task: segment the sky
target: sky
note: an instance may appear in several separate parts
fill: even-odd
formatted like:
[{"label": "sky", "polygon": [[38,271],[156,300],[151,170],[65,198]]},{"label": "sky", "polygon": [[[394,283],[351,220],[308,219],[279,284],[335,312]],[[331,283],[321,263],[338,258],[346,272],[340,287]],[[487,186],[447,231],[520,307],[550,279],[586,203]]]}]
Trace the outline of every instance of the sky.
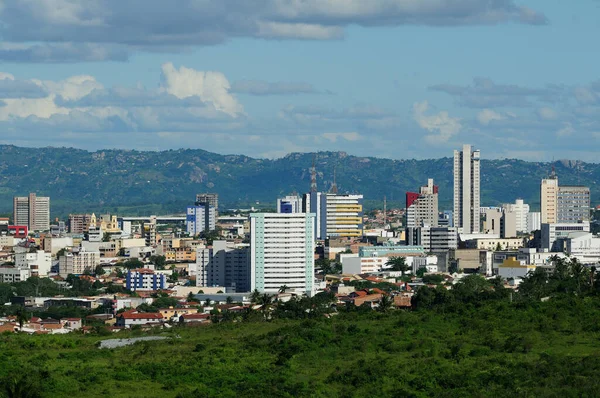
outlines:
[{"label": "sky", "polygon": [[343,151],[353,155],[405,159],[424,159],[450,156],[466,142],[481,150],[482,158],[516,158],[535,161],[569,159],[598,162],[600,139],[600,0],[273,0],[16,0],[0,0],[0,143],[31,147],[73,147],[91,150],[114,148],[144,150],[198,148],[217,153],[277,158],[292,152]]}]

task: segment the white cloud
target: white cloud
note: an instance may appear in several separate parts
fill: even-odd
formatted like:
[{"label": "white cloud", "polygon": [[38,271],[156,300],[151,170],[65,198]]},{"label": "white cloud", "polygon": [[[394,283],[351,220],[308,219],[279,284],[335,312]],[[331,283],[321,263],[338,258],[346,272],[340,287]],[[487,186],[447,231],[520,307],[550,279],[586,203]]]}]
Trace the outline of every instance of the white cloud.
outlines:
[{"label": "white cloud", "polygon": [[496,120],[500,120],[504,119],[504,116],[490,109],[484,109],[477,114],[477,119],[481,125],[489,125],[492,121]]},{"label": "white cloud", "polygon": [[556,134],[557,137],[564,137],[573,135],[576,131],[574,127],[569,123],[565,123],[562,128],[557,131]]},{"label": "white cloud", "polygon": [[234,117],[243,113],[243,107],[234,96],[229,93],[230,87],[229,81],[222,73],[210,71],[206,72],[184,67],[177,69],[171,63],[167,63],[162,66],[162,71],[165,91],[181,99],[196,96],[200,97],[203,102],[209,102],[213,104],[216,109],[224,112]]},{"label": "white cloud", "polygon": [[544,120],[553,120],[557,119],[557,114],[555,110],[551,108],[547,107],[541,107],[543,108],[539,108],[537,112],[539,117]]},{"label": "white cloud", "polygon": [[442,111],[433,115],[425,115],[429,108],[429,104],[428,101],[424,101],[413,104],[413,117],[420,127],[434,134],[428,135],[424,138],[431,143],[436,143],[447,142],[451,137],[455,135],[461,130],[462,126],[459,118],[449,116],[448,112]]},{"label": "white cloud", "polygon": [[356,141],[360,139],[361,137],[359,133],[355,132],[343,132],[341,133],[324,133],[323,132],[322,137],[331,142],[337,142],[339,138],[343,139],[347,141]]}]

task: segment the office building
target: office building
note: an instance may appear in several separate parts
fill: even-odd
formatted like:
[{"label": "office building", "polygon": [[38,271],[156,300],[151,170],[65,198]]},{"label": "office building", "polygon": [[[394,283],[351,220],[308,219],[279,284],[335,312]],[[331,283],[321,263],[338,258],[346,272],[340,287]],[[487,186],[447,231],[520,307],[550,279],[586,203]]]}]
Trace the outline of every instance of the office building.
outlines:
[{"label": "office building", "polygon": [[480,150],[472,150],[471,145],[463,145],[462,151],[454,150],[454,194],[453,225],[462,233],[469,234],[478,233],[480,229]]},{"label": "office building", "polygon": [[227,292],[250,292],[250,249],[248,245],[240,244],[235,244],[231,242],[214,240],[212,247],[204,248],[197,248],[196,257],[197,271],[196,282],[196,286],[207,287],[223,287],[227,289]]},{"label": "office building", "polygon": [[302,197],[295,195],[290,195],[283,198],[277,199],[277,213],[302,213]]},{"label": "office building", "polygon": [[546,223],[541,223],[541,248],[552,251],[563,251],[563,249],[558,241],[568,237],[570,233],[577,232],[590,232],[590,223],[586,221],[575,223],[554,223],[550,224]]},{"label": "office building", "polygon": [[502,238],[512,238],[517,236],[516,221],[517,214],[504,208],[495,208],[491,207],[489,208],[482,208],[481,212],[484,216],[483,229],[483,233],[491,235],[495,235]]},{"label": "office building", "polygon": [[250,290],[257,290],[263,292],[276,293],[282,285],[294,291],[312,295],[315,289],[314,282],[314,214],[254,213],[250,215],[251,224]]},{"label": "office building", "polygon": [[456,228],[444,227],[408,227],[406,230],[406,244],[410,246],[421,246],[425,253],[443,253],[453,249],[457,249],[458,245],[458,234]]},{"label": "office building", "polygon": [[27,225],[30,231],[46,231],[50,229],[50,197],[39,197],[34,193],[30,193],[28,197],[13,197],[13,215],[14,225]]},{"label": "office building", "polygon": [[407,192],[406,195],[406,227],[412,227],[429,226],[434,227],[438,226],[439,219],[438,208],[438,187],[433,184],[433,179],[428,179],[428,184],[421,187],[419,193]]},{"label": "office building", "polygon": [[15,266],[18,268],[28,268],[31,272],[31,276],[46,277],[51,272],[52,264],[52,254],[42,250],[38,250],[34,252],[26,251],[15,253]]},{"label": "office building", "polygon": [[559,186],[557,197],[557,223],[572,223],[582,221],[590,221],[590,191],[589,187],[579,186]]},{"label": "office building", "polygon": [[541,209],[541,224],[566,223],[573,223],[590,220],[590,191],[589,187],[579,186],[561,186],[553,169],[551,174],[547,179],[542,179],[540,191]]},{"label": "office building", "polygon": [[216,227],[216,209],[214,206],[207,204],[201,204],[193,206],[188,206],[186,212],[186,230],[189,235],[194,236],[204,232],[214,231]]},{"label": "office building", "polygon": [[522,233],[526,233],[530,232],[528,224],[528,217],[530,208],[529,205],[524,203],[523,199],[517,199],[514,204],[503,204],[502,206],[504,211],[507,212],[514,213],[515,217],[515,224],[516,232]]}]

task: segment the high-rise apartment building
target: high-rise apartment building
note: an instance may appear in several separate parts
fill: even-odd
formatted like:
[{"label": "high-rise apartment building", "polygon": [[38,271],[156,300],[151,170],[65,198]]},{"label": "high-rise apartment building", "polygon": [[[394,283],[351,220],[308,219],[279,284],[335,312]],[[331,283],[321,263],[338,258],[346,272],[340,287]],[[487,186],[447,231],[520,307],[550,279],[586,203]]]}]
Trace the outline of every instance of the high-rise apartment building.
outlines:
[{"label": "high-rise apartment building", "polygon": [[302,209],[303,213],[312,213],[316,215],[315,239],[320,240],[337,237],[359,237],[363,235],[363,195],[339,194],[312,192],[304,195]]},{"label": "high-rise apartment building", "polygon": [[204,248],[198,248],[196,254],[197,273],[196,282],[196,286],[207,287],[217,286],[227,288],[227,292],[246,292],[250,291],[250,249],[247,245],[215,240],[212,247]]},{"label": "high-rise apartment building", "polygon": [[478,233],[480,230],[480,150],[472,150],[471,145],[463,145],[462,151],[454,150],[454,203],[453,214],[454,220],[453,225],[461,232],[467,234]]},{"label": "high-rise apartment building", "polygon": [[407,192],[406,195],[406,227],[412,227],[427,226],[434,227],[438,226],[439,219],[438,206],[438,187],[433,184],[433,179],[428,179],[428,184],[421,187],[419,193]]},{"label": "high-rise apartment building", "polygon": [[216,193],[200,193],[196,195],[196,199],[195,204],[196,206],[205,205],[207,204],[214,207],[217,214],[218,214],[218,194]]},{"label": "high-rise apartment building", "polygon": [[579,186],[560,186],[558,182],[558,178],[553,170],[549,178],[542,179],[540,190],[541,212],[541,224],[564,223],[572,223],[590,220],[590,191],[589,187]]},{"label": "high-rise apartment building", "polygon": [[91,224],[92,216],[89,214],[69,214],[68,228],[69,232],[73,234],[82,234],[88,231]]},{"label": "high-rise apartment building", "polygon": [[216,226],[216,208],[206,203],[194,206],[188,206],[186,212],[186,230],[188,234],[194,236],[206,231],[207,232],[215,230]]},{"label": "high-rise apartment building", "polygon": [[528,233],[530,230],[528,224],[529,205],[524,203],[523,199],[516,199],[515,204],[503,204],[502,207],[505,212],[515,213],[515,222],[516,232],[524,233]]},{"label": "high-rise apartment building", "polygon": [[13,219],[15,225],[27,225],[30,231],[45,231],[50,229],[50,197],[39,197],[34,193],[30,193],[28,197],[14,197],[13,202]]},{"label": "high-rise apartment building", "polygon": [[261,292],[276,293],[282,285],[294,291],[312,295],[315,289],[314,282],[314,226],[315,215],[303,213],[296,214],[276,213],[254,213],[250,215],[251,222],[250,287],[252,291],[256,289]]},{"label": "high-rise apartment building", "polygon": [[87,271],[94,272],[95,268],[100,264],[100,252],[98,251],[88,252],[84,250],[77,250],[79,251],[68,252],[64,253],[59,259],[59,275],[65,279],[69,274],[80,275]]},{"label": "high-rise apartment building", "polygon": [[557,223],[557,206],[558,184],[558,179],[553,169],[551,176],[541,181],[540,197],[541,215],[541,223]]}]

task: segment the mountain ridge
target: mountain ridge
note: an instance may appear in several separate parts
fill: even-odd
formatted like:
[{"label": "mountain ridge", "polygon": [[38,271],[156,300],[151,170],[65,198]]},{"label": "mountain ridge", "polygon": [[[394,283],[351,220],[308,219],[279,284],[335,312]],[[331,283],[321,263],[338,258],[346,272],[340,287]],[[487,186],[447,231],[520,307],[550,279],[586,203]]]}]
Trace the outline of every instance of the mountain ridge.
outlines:
[{"label": "mountain ridge", "polygon": [[[440,186],[440,208],[450,208],[452,197],[452,158],[424,159],[391,159],[353,156],[345,152],[292,153],[277,159],[265,159],[233,154],[223,155],[199,149],[186,149],[155,151],[108,149],[93,151],[62,147],[29,148],[10,145],[0,145],[0,212],[7,213],[12,212],[12,197],[26,195],[30,192],[51,196],[52,216],[84,211],[107,211],[122,214],[153,212],[182,212],[187,204],[192,204],[197,192],[217,192],[224,207],[259,205],[273,208],[277,197],[294,192],[308,192],[310,185],[310,168],[315,154],[319,190],[327,191],[331,186],[335,167],[339,193],[364,193],[367,208],[379,206],[385,195],[390,205],[403,206],[405,191],[416,191],[431,178]],[[529,162],[517,159],[482,159],[481,172],[482,205],[492,206],[521,197],[534,208],[539,207],[539,182],[554,166],[561,185],[577,184],[591,186],[593,204],[600,193],[600,164],[583,162],[576,160],[559,160],[552,162]]]}]

